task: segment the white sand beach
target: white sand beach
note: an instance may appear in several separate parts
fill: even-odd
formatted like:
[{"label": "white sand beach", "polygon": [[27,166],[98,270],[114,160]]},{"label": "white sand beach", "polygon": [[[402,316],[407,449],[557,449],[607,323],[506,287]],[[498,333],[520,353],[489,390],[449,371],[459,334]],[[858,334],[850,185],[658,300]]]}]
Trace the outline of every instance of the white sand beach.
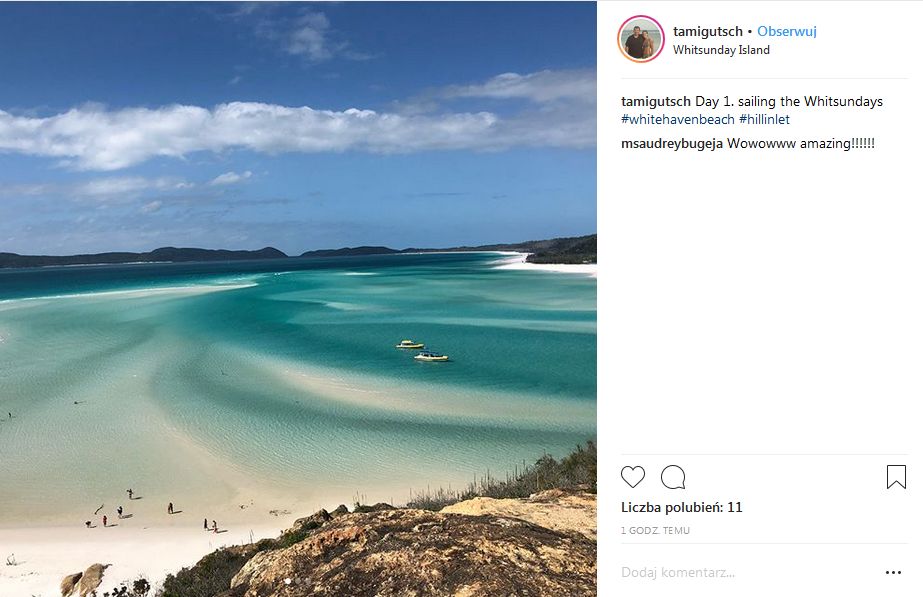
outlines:
[{"label": "white sand beach", "polygon": [[[173,450],[179,453],[212,489],[211,493],[200,493],[182,483],[167,495],[161,488],[134,487],[133,500],[124,493],[100,497],[101,504],[84,504],[82,514],[65,507],[57,516],[44,515],[28,519],[0,518],[0,587],[0,596],[28,596],[55,597],[60,595],[60,583],[65,576],[79,572],[96,563],[110,566],[105,572],[98,594],[143,577],[156,589],[167,575],[192,565],[215,549],[276,537],[297,519],[323,508],[332,509],[343,500],[343,492],[319,490],[298,496],[285,488],[278,490],[257,479],[250,479],[221,460],[210,455],[180,434],[168,434]],[[208,527],[217,524],[218,532],[204,530],[206,518]],[[186,478],[177,470],[174,481]],[[174,513],[169,515],[166,508],[172,502]],[[116,510],[122,506],[122,517]]]},{"label": "white sand beach", "polygon": [[552,272],[578,274],[588,275],[595,278],[597,275],[598,268],[597,264],[538,264],[526,262],[526,258],[530,255],[529,253],[509,252],[500,252],[510,256],[505,258],[496,266],[498,269],[517,270],[546,271]]},{"label": "white sand beach", "polygon": [[144,527],[139,519],[133,527],[121,520],[109,521],[119,526],[87,528],[81,526],[16,529],[0,529],[1,560],[9,559],[16,565],[0,565],[0,595],[53,597],[60,594],[59,584],[66,575],[82,571],[94,563],[109,564],[98,592],[100,594],[143,576],[154,586],[158,586],[168,573],[176,573],[181,567],[193,565],[203,556],[220,547],[250,542],[251,529],[254,540],[275,536],[292,521],[279,518],[279,527],[238,525],[230,529],[220,529],[218,533],[204,531],[201,523],[170,527]]}]

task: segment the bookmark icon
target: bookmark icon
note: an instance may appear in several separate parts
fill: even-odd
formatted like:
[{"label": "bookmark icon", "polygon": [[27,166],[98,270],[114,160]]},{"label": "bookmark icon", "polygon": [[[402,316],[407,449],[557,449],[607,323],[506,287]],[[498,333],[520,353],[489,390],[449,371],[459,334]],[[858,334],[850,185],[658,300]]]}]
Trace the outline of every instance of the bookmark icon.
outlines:
[{"label": "bookmark icon", "polygon": [[904,489],[907,488],[907,465],[887,465],[886,470],[886,488],[889,489],[897,485]]}]

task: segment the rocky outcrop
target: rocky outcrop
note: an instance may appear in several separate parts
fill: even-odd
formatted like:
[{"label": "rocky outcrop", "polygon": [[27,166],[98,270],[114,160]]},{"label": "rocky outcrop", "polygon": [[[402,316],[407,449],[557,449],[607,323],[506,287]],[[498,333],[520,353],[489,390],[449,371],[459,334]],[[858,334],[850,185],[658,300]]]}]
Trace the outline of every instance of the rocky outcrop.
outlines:
[{"label": "rocky outcrop", "polygon": [[310,516],[298,519],[293,523],[293,529],[301,530],[302,529],[312,529],[320,526],[333,518],[326,510],[322,509]]},{"label": "rocky outcrop", "polygon": [[90,595],[95,595],[94,591],[103,583],[103,575],[110,564],[92,564],[86,570],[65,576],[61,581],[61,597],[69,597],[75,593],[79,592],[80,597],[87,597]]},{"label": "rocky outcrop", "polygon": [[[222,594],[226,597],[261,597],[352,596],[409,597],[440,596],[491,597],[500,595],[577,597],[596,595],[596,543],[583,534],[553,530],[510,516],[453,514],[407,509],[383,509],[373,512],[342,514],[325,521],[302,540],[286,548],[260,551],[232,578],[230,590]],[[303,526],[312,527],[326,517],[320,513],[303,520]]]},{"label": "rocky outcrop", "polygon": [[101,585],[104,573],[106,569],[110,566],[97,563],[88,567],[84,572],[80,582],[80,597],[87,597],[93,594],[96,590]]},{"label": "rocky outcrop", "polygon": [[60,585],[61,597],[68,597],[76,591],[79,585],[80,580],[83,575],[82,571],[77,573],[65,576]]},{"label": "rocky outcrop", "polygon": [[491,515],[518,518],[540,526],[564,532],[577,532],[595,541],[597,537],[597,502],[595,494],[557,489],[553,489],[534,494],[527,499],[496,499],[484,497],[475,498],[446,507],[440,512],[473,515]]},{"label": "rocky outcrop", "polygon": [[524,500],[475,498],[438,512],[394,507],[384,503],[357,507],[351,514],[345,506],[300,518],[278,537],[243,546],[220,549],[165,580],[160,594],[164,597],[366,597],[510,597],[580,597],[596,595],[596,495],[580,489],[543,491]]},{"label": "rocky outcrop", "polygon": [[97,563],[91,565],[83,572],[79,572],[65,576],[61,581],[60,588],[62,597],[68,597],[74,594],[79,590],[79,597],[86,597],[96,594],[94,593],[101,584],[105,570],[110,566]]}]

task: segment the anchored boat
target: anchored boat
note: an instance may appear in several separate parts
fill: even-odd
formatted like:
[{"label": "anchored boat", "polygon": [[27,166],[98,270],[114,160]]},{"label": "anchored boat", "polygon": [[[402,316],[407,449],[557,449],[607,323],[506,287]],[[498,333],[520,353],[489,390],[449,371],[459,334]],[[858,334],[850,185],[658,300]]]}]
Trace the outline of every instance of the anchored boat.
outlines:
[{"label": "anchored boat", "polygon": [[448,361],[449,357],[448,356],[429,351],[422,351],[414,357],[416,360],[427,361]]},{"label": "anchored boat", "polygon": [[405,339],[400,342],[396,347],[402,349],[423,349],[425,344],[416,342],[412,340]]}]

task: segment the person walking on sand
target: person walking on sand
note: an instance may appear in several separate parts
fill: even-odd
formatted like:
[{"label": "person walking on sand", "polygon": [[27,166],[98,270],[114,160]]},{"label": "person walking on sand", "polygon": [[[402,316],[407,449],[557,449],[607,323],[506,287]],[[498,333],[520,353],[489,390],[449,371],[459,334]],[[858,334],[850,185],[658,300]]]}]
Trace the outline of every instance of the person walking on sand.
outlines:
[{"label": "person walking on sand", "polygon": [[168,514],[172,515],[174,512],[174,507],[172,502],[169,502],[167,510]]},{"label": "person walking on sand", "polygon": [[104,515],[102,519],[103,525],[105,527],[109,526],[107,524],[108,520],[106,515]]},{"label": "person walking on sand", "polygon": [[203,529],[207,531],[208,529],[208,521],[206,517],[203,522]]},{"label": "person walking on sand", "polygon": [[87,520],[88,521],[85,521],[86,528],[91,528],[91,521]]},{"label": "person walking on sand", "polygon": [[212,520],[212,532],[217,533],[218,529],[217,524],[215,520]]},{"label": "person walking on sand", "polygon": [[117,509],[118,516],[121,520],[123,512],[123,507],[120,505]]},{"label": "person walking on sand", "polygon": [[132,500],[133,498],[133,489],[128,488],[126,491],[128,495],[129,500]]}]

